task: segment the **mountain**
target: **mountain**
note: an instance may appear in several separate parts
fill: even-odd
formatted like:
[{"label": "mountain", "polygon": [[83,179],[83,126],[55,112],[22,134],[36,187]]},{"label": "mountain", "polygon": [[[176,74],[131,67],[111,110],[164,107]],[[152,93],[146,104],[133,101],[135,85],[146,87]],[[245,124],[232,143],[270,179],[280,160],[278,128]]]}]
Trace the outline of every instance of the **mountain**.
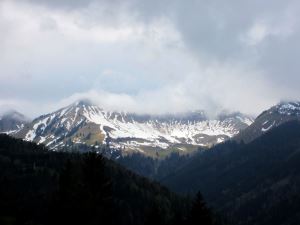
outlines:
[{"label": "mountain", "polygon": [[242,131],[236,136],[235,135],[234,140],[241,141],[248,143],[270,130],[286,122],[294,120],[300,120],[300,102],[281,102],[260,114],[251,125]]},{"label": "mountain", "polygon": [[207,208],[201,196],[196,198],[194,202],[171,192],[160,184],[134,174],[114,162],[94,153],[83,154],[49,151],[43,146],[13,138],[6,135],[0,134],[0,223],[4,225],[19,224],[45,225],[56,224],[70,224],[74,225],[81,224],[90,225],[95,224],[118,225],[144,225],[151,224],[172,225],[199,224],[213,225],[212,220],[212,213]]},{"label": "mountain", "polygon": [[23,128],[28,121],[28,119],[22,114],[16,111],[12,110],[6,112],[0,116],[0,132],[3,133],[12,134],[17,132]]},{"label": "mountain", "polygon": [[29,141],[33,141],[40,144],[44,144],[52,149],[57,149],[66,146],[81,144],[97,147],[102,144],[106,144],[115,149],[121,149],[125,151],[140,151],[145,152],[160,149],[177,148],[177,150],[185,151],[190,146],[210,146],[214,144],[219,143],[235,135],[252,123],[252,118],[239,113],[219,115],[217,119],[209,120],[203,111],[199,111],[181,114],[159,115],[140,115],[131,113],[107,111],[87,101],[79,101],[71,105],[49,114],[40,116],[27,125],[14,136]]},{"label": "mountain", "polygon": [[[232,224],[243,225],[249,224],[264,225],[286,225],[299,224],[300,218],[300,196],[299,192],[300,188],[300,122],[297,120],[292,120],[275,127],[248,144],[229,141],[216,146],[209,151],[205,151],[193,157],[179,168],[173,170],[173,172],[162,180],[162,183],[166,185],[173,190],[182,193],[194,193],[201,191],[204,197],[210,205],[214,207],[220,212],[227,215],[233,219]],[[276,107],[272,109],[281,109]]]}]

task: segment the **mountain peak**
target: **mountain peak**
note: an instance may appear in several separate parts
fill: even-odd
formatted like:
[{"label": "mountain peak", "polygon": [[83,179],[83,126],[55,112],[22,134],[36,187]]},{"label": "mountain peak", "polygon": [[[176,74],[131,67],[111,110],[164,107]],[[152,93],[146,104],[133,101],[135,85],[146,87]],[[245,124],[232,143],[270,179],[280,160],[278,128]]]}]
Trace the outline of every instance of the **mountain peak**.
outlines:
[{"label": "mountain peak", "polygon": [[157,148],[164,149],[175,146],[181,151],[185,151],[189,145],[198,146],[209,146],[223,141],[235,135],[241,130],[249,126],[245,118],[227,117],[222,120],[206,118],[204,111],[199,111],[192,113],[161,115],[140,115],[132,113],[125,114],[120,112],[104,110],[86,99],[81,99],[66,107],[52,113],[37,118],[16,135],[26,140],[44,144],[54,149],[63,146],[77,144],[96,145],[109,143],[113,148],[121,148],[130,151],[150,151]]},{"label": "mountain peak", "polygon": [[0,118],[0,132],[3,133],[3,132],[6,133],[11,134],[16,132],[23,128],[25,124],[30,120],[27,118],[22,114],[14,110],[9,110],[5,112],[4,112]]},{"label": "mountain peak", "polygon": [[72,105],[81,106],[90,106],[95,105],[90,101],[92,100],[86,99],[81,99],[77,101]]},{"label": "mountain peak", "polygon": [[27,118],[22,114],[15,110],[11,109],[6,111],[1,115],[2,120],[3,119],[12,119],[24,122],[28,121],[29,119]]},{"label": "mountain peak", "polygon": [[281,102],[265,111],[258,116],[253,123],[242,132],[234,139],[238,140],[242,140],[247,143],[250,142],[256,138],[276,127],[284,123],[295,120],[300,120],[300,102],[294,101],[296,102]]},{"label": "mountain peak", "polygon": [[281,102],[275,106],[275,110],[279,113],[283,115],[300,115],[300,102]]}]

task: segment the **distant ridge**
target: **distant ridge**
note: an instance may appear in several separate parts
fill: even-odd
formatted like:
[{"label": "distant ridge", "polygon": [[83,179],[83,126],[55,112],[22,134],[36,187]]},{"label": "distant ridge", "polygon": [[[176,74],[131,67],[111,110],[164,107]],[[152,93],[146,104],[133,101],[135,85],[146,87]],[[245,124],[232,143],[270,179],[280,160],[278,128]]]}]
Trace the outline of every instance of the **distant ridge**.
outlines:
[{"label": "distant ridge", "polygon": [[9,110],[5,112],[0,116],[0,132],[2,133],[13,134],[24,128],[25,124],[29,122],[29,119],[27,118],[22,114],[14,110]]},{"label": "distant ridge", "polygon": [[154,152],[158,149],[164,149],[175,148],[179,151],[186,151],[189,146],[200,146],[207,147],[224,141],[238,134],[240,130],[245,129],[253,120],[251,117],[238,113],[220,115],[217,119],[211,120],[207,118],[204,111],[197,111],[179,114],[157,115],[141,115],[123,112],[107,111],[87,100],[80,100],[68,106],[51,113],[38,117],[15,134],[15,137],[45,145],[53,149],[71,146],[78,144],[82,144],[96,147],[102,144],[108,144],[112,147],[127,151]]},{"label": "distant ridge", "polygon": [[272,129],[286,122],[294,120],[300,120],[300,102],[280,102],[280,103],[261,113],[254,121],[250,126],[241,132],[234,139],[238,141],[242,141],[246,143],[250,142]]}]

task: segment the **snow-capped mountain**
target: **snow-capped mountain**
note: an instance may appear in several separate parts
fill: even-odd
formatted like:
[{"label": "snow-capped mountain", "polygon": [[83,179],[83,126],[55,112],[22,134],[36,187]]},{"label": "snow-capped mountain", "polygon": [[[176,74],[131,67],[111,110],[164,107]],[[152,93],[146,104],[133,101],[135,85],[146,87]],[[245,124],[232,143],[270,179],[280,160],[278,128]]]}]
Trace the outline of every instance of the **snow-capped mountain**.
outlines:
[{"label": "snow-capped mountain", "polygon": [[11,110],[4,113],[0,117],[0,132],[2,133],[13,134],[17,132],[23,128],[28,121],[28,119],[22,114],[16,111],[12,110]]},{"label": "snow-capped mountain", "polygon": [[250,142],[273,128],[278,126],[288,121],[295,120],[300,120],[300,102],[281,102],[260,114],[250,126],[242,131],[234,139],[238,140],[239,141],[243,140],[246,143]]},{"label": "snow-capped mountain", "polygon": [[224,114],[213,120],[207,119],[204,112],[200,111],[182,114],[153,116],[151,115],[139,115],[131,113],[107,111],[87,101],[80,101],[52,113],[38,117],[14,135],[26,140],[44,144],[53,149],[76,144],[84,144],[97,147],[101,144],[108,144],[112,147],[127,150],[137,150],[142,151],[147,148],[158,148],[165,149],[173,146],[186,145],[190,145],[209,146],[223,141],[239,133],[239,131],[246,128],[253,122],[252,118],[239,113],[231,114]]}]

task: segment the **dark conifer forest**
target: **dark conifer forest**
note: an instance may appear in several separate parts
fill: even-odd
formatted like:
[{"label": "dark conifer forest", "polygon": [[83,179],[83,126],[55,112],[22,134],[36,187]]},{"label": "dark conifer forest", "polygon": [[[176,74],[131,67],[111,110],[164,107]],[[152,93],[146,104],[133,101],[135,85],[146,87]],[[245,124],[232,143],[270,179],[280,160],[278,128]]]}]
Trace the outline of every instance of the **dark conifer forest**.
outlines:
[{"label": "dark conifer forest", "polygon": [[210,150],[202,151],[189,155],[171,154],[164,159],[156,159],[137,154],[119,157],[112,160],[94,152],[77,152],[51,151],[42,145],[27,142],[4,135],[0,135],[0,223],[9,225],[22,224],[44,225],[49,224],[138,224],[191,225],[195,224],[214,225],[220,224],[253,225],[297,225],[300,220],[300,191],[300,123],[296,121],[291,121],[275,128],[248,144],[230,141],[217,145]]},{"label": "dark conifer forest", "polygon": [[132,170],[145,176],[152,177],[165,185],[177,193],[194,195],[200,190],[209,206],[214,208],[218,213],[226,217],[230,224],[251,224],[266,225],[299,224],[300,218],[300,125],[298,121],[291,121],[273,129],[269,132],[248,144],[229,141],[218,145],[207,151],[201,151],[189,156],[182,156],[176,153],[172,154],[163,160],[157,160],[138,154],[122,157],[117,161]]},{"label": "dark conifer forest", "polygon": [[209,151],[194,157],[187,163],[162,180],[162,183],[179,193],[195,193],[200,190],[208,203],[221,213],[226,215],[232,224],[249,224],[270,225],[299,224],[300,218],[300,125],[299,121],[291,121],[273,129],[269,132],[248,144],[234,142],[230,141],[223,144],[218,145]]},{"label": "dark conifer forest", "polygon": [[220,224],[199,193],[195,199],[176,195],[158,183],[137,175],[96,153],[80,154],[48,151],[44,146],[12,138],[6,135],[0,135],[0,224],[14,225],[19,224],[44,225],[49,224],[83,224],[87,225],[94,224],[180,224]]}]

